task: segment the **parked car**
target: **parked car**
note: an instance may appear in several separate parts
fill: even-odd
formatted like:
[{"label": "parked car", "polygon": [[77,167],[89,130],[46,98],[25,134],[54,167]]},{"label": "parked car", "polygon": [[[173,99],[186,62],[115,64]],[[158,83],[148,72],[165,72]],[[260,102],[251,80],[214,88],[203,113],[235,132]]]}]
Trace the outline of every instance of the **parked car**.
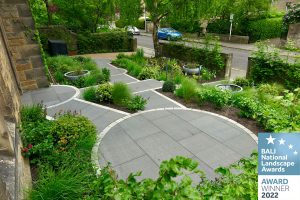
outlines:
[{"label": "parked car", "polygon": [[173,40],[177,40],[182,38],[182,34],[176,30],[172,28],[162,28],[158,29],[158,34],[157,32],[158,38],[159,39]]},{"label": "parked car", "polygon": [[126,25],[125,30],[133,34],[134,35],[140,35],[140,30],[137,28],[133,26],[127,26]]}]

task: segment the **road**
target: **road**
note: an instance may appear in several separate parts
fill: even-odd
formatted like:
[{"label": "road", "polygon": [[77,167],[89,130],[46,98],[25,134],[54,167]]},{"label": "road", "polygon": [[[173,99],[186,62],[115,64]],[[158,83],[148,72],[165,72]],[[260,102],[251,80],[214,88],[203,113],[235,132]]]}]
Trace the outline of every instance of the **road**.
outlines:
[{"label": "road", "polygon": [[[231,75],[231,79],[235,79],[237,77],[244,77],[246,74],[248,62],[248,58],[252,51],[239,49],[234,48],[222,47],[222,52],[225,53],[231,53],[233,54],[232,67]],[[137,43],[138,47],[143,47],[146,52],[150,52],[150,48],[153,51],[154,48],[153,45],[152,37],[141,35],[139,36],[135,36],[137,39]],[[190,45],[194,45],[194,43],[190,43]]]}]

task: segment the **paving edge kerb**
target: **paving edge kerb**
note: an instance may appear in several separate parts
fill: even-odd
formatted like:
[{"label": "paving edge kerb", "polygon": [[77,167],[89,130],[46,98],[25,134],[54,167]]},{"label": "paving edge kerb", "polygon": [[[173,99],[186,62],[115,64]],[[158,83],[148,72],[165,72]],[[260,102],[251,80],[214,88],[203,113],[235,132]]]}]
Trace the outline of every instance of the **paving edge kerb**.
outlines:
[{"label": "paving edge kerb", "polygon": [[66,100],[57,104],[49,106],[47,106],[47,110],[48,109],[52,108],[57,107],[66,103],[67,103],[76,98],[80,95],[80,90],[76,87],[69,85],[51,85],[51,87],[67,87],[71,88],[75,90],[75,94],[73,96]]},{"label": "paving edge kerb", "polygon": [[92,150],[91,159],[92,163],[93,163],[96,170],[96,174],[99,175],[101,174],[101,167],[99,162],[98,153],[100,144],[102,140],[109,131],[115,126],[121,122],[132,117],[146,113],[150,112],[168,110],[176,110],[191,111],[208,114],[214,116],[221,118],[237,126],[243,130],[257,143],[258,143],[258,139],[256,135],[251,131],[242,125],[237,122],[226,117],[218,114],[196,109],[184,108],[157,108],[159,109],[154,109],[140,112],[129,115],[126,116],[119,119],[112,123],[108,126],[99,134],[97,136],[96,142]]}]

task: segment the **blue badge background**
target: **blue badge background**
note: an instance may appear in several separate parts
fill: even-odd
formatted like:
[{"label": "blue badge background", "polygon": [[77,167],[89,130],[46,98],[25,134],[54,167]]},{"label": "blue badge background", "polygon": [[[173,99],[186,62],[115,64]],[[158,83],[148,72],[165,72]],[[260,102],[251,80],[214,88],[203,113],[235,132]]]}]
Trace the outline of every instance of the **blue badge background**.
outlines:
[{"label": "blue badge background", "polygon": [[[259,133],[258,136],[258,152],[259,156],[258,160],[259,164],[258,174],[261,175],[300,175],[300,133]],[[261,172],[262,168],[261,149],[273,149],[275,148],[276,149],[276,153],[275,155],[279,156],[283,155],[288,155],[288,161],[293,162],[291,161],[295,162],[295,166],[293,167],[285,168],[286,170],[284,173],[280,172]],[[265,138],[269,138],[271,134],[273,138],[277,138],[274,140],[274,144],[268,144],[268,140]],[[282,137],[285,141],[285,145],[279,145],[279,141]],[[293,145],[293,149],[288,149],[288,145],[292,144]],[[298,155],[294,155],[293,152],[296,150],[298,153]],[[265,154],[268,155],[270,154]]]}]

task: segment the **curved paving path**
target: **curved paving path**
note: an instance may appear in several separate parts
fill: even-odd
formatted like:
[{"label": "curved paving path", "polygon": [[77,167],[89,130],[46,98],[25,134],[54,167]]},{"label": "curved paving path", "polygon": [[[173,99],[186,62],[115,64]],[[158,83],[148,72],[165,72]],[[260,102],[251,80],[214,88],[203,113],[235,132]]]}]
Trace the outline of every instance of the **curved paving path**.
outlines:
[{"label": "curved paving path", "polygon": [[[72,111],[76,111],[87,117],[96,125],[98,132],[98,140],[94,147],[92,155],[92,159],[95,164],[100,167],[106,165],[109,161],[118,174],[120,178],[126,178],[130,172],[143,171],[142,175],[139,179],[149,177],[154,178],[158,176],[159,165],[162,161],[178,155],[189,157],[199,161],[199,168],[207,173],[208,178],[213,178],[216,176],[213,170],[219,166],[228,165],[236,161],[245,156],[249,156],[254,149],[257,149],[256,136],[240,125],[233,121],[218,115],[202,111],[197,111],[185,108],[184,106],[166,97],[154,90],[162,86],[161,82],[154,80],[139,81],[125,74],[123,69],[119,69],[109,64],[109,60],[96,60],[99,66],[104,67],[108,67],[112,73],[112,82],[123,80],[127,83],[134,93],[142,96],[148,99],[146,107],[146,111],[131,115],[131,114],[96,104],[80,99],[80,90],[71,86],[53,86],[35,91],[26,93],[22,96],[23,105],[43,102],[46,105],[49,116],[54,116],[57,112]],[[190,176],[196,181],[197,177],[192,174]]]},{"label": "curved paving path", "polygon": [[[178,155],[189,157],[199,162],[199,169],[205,171],[208,178],[213,178],[216,176],[213,170],[220,166],[226,166],[237,161],[241,158],[250,155],[253,150],[257,148],[257,144],[246,129],[230,120],[207,112],[196,111],[188,109],[167,109],[163,110],[156,110],[142,113],[128,117],[116,124],[112,127],[104,132],[105,136],[103,137],[98,150],[98,155],[100,159],[100,165],[103,166],[110,162],[112,166],[117,172],[120,178],[126,178],[132,172],[139,171],[143,171],[141,178],[155,178],[158,176],[159,166],[162,161],[169,159]],[[196,176],[191,178],[197,179]]]}]

